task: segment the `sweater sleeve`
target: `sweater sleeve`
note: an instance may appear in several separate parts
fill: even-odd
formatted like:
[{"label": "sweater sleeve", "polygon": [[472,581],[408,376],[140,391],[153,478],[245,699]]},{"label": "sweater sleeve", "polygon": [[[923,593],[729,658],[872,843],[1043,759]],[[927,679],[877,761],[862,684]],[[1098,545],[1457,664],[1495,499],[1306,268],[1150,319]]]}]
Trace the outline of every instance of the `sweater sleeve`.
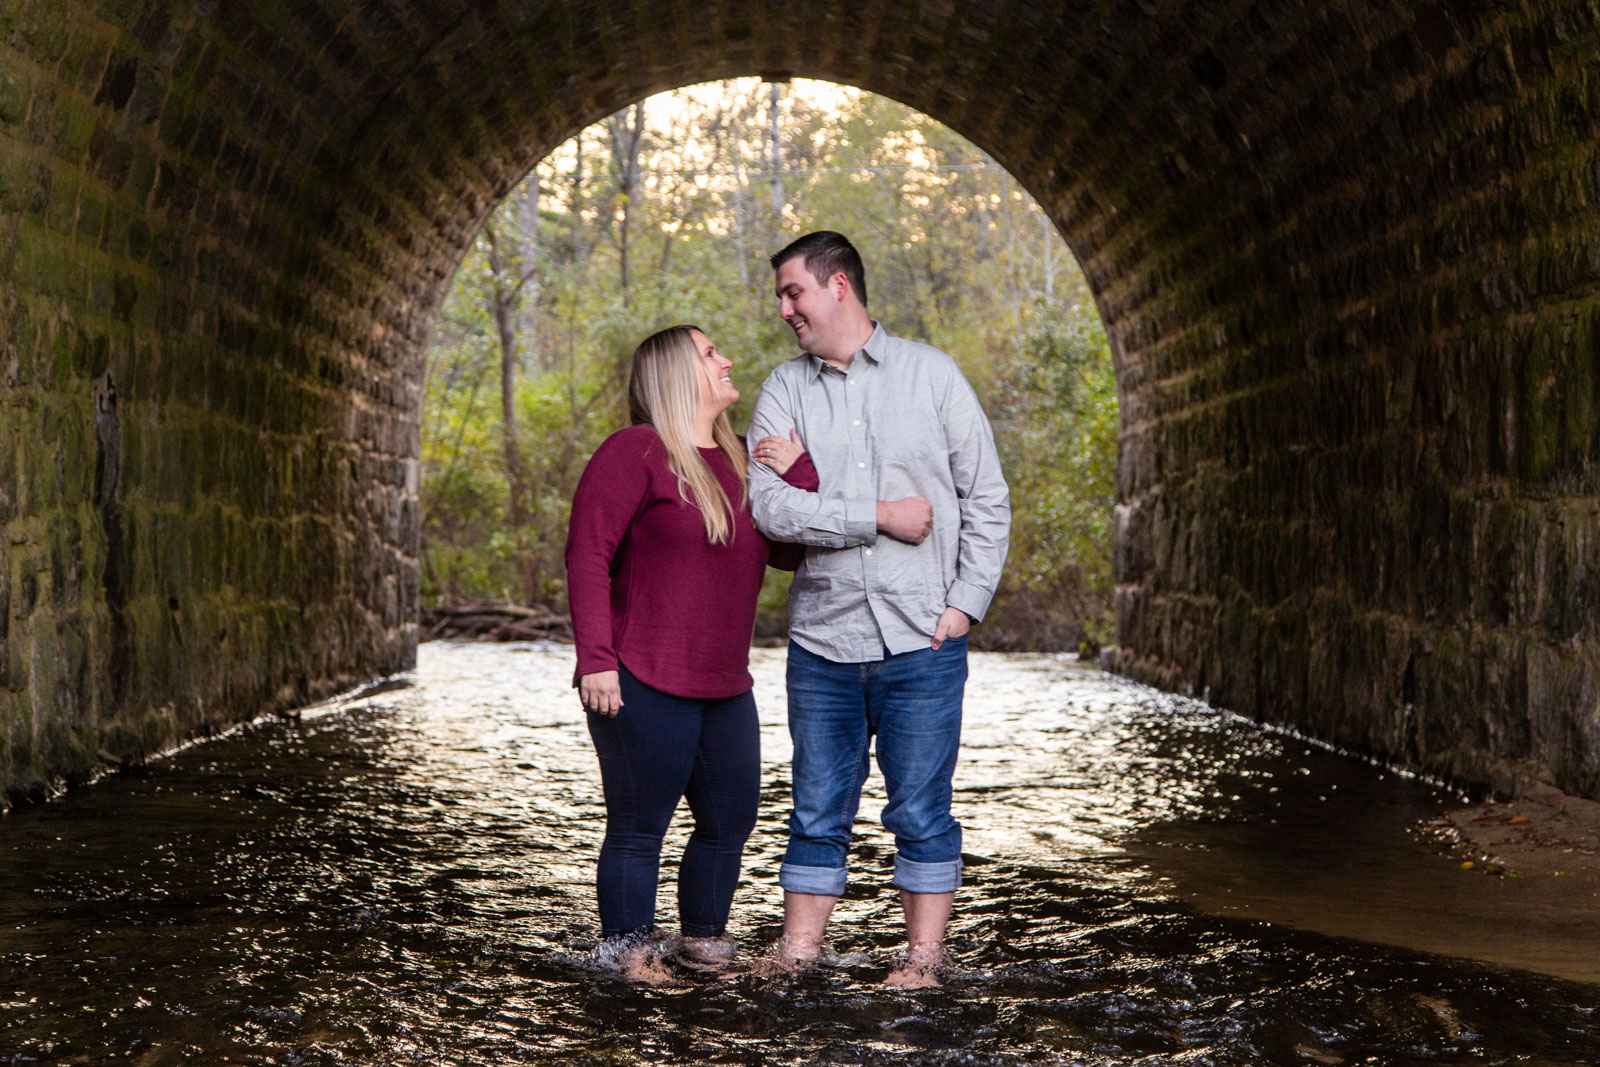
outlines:
[{"label": "sweater sleeve", "polygon": [[781,477],[787,483],[795,488],[810,492],[817,492],[820,487],[820,477],[808,452],[802,452]]},{"label": "sweater sleeve", "polygon": [[[816,492],[820,485],[820,479],[808,452],[803,452],[780,477],[792,487],[809,492]],[[805,545],[776,541],[769,539],[769,565],[779,570],[796,571],[805,557]]]},{"label": "sweater sleeve", "polygon": [[583,675],[618,669],[618,659],[614,644],[611,613],[612,567],[618,550],[647,498],[650,474],[644,455],[648,442],[636,428],[619,432],[606,440],[587,464],[574,495],[565,552],[569,605],[577,657],[574,685]]}]

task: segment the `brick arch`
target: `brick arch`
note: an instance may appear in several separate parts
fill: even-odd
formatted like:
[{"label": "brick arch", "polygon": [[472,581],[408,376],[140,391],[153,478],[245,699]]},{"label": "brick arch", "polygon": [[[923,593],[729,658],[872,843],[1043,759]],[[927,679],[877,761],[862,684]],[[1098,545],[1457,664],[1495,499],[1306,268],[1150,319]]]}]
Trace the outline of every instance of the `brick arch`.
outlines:
[{"label": "brick arch", "polygon": [[20,791],[274,707],[284,707],[411,662],[416,636],[416,433],[422,348],[446,280],[485,213],[543,152],[584,124],[650,92],[709,78],[779,72],[845,82],[894,97],[948,124],[992,153],[1043,203],[1083,262],[1113,342],[1124,409],[1116,523],[1118,667],[1136,676],[1475,785],[1515,789],[1543,781],[1600,796],[1600,644],[1593,633],[1600,568],[1600,215],[1600,30],[1588,3],[1313,3],[1303,0],[850,3],[685,5],[658,0],[516,3],[473,0],[0,0],[0,517],[11,548],[0,589],[0,785]]}]

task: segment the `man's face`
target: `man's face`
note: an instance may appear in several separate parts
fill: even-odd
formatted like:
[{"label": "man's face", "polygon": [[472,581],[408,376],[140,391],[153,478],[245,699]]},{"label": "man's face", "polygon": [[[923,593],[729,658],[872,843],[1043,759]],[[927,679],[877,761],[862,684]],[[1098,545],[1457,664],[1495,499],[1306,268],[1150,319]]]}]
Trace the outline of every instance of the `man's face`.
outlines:
[{"label": "man's face", "polygon": [[826,355],[828,347],[838,329],[842,308],[837,291],[837,280],[827,285],[819,284],[810,272],[802,255],[785,261],[776,271],[775,290],[779,303],[780,318],[793,330],[801,350],[818,355]]}]

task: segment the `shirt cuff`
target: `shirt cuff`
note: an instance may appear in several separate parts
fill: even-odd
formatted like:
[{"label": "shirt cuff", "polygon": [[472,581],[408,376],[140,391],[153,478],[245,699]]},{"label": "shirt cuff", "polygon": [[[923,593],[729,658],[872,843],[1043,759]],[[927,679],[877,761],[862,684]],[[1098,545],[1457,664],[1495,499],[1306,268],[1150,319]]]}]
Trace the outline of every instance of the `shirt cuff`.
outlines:
[{"label": "shirt cuff", "polygon": [[876,540],[878,530],[877,523],[877,500],[873,498],[852,498],[845,498],[845,536],[857,544],[870,544]]},{"label": "shirt cuff", "polygon": [[946,604],[963,612],[973,619],[982,620],[993,595],[992,591],[969,582],[958,579],[952,583],[947,592]]}]

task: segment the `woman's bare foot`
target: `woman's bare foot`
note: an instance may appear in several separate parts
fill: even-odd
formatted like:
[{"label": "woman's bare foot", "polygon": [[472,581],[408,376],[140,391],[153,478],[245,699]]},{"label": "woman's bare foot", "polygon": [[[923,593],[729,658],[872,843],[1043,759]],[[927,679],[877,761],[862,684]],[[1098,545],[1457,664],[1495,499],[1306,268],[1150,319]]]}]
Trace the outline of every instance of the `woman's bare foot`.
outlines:
[{"label": "woman's bare foot", "polygon": [[594,950],[594,960],[601,967],[615,972],[626,981],[655,986],[679,984],[663,960],[659,944],[649,931],[635,931],[630,933],[607,938]]},{"label": "woman's bare foot", "polygon": [[941,973],[949,970],[949,959],[941,942],[918,942],[909,946],[904,956],[885,979],[885,984],[892,987],[906,989],[942,987]]},{"label": "woman's bare foot", "polygon": [[723,975],[727,975],[742,969],[734,963],[738,945],[733,939],[724,935],[709,937],[683,937],[682,942],[683,950],[679,957],[679,962],[694,970]]}]

